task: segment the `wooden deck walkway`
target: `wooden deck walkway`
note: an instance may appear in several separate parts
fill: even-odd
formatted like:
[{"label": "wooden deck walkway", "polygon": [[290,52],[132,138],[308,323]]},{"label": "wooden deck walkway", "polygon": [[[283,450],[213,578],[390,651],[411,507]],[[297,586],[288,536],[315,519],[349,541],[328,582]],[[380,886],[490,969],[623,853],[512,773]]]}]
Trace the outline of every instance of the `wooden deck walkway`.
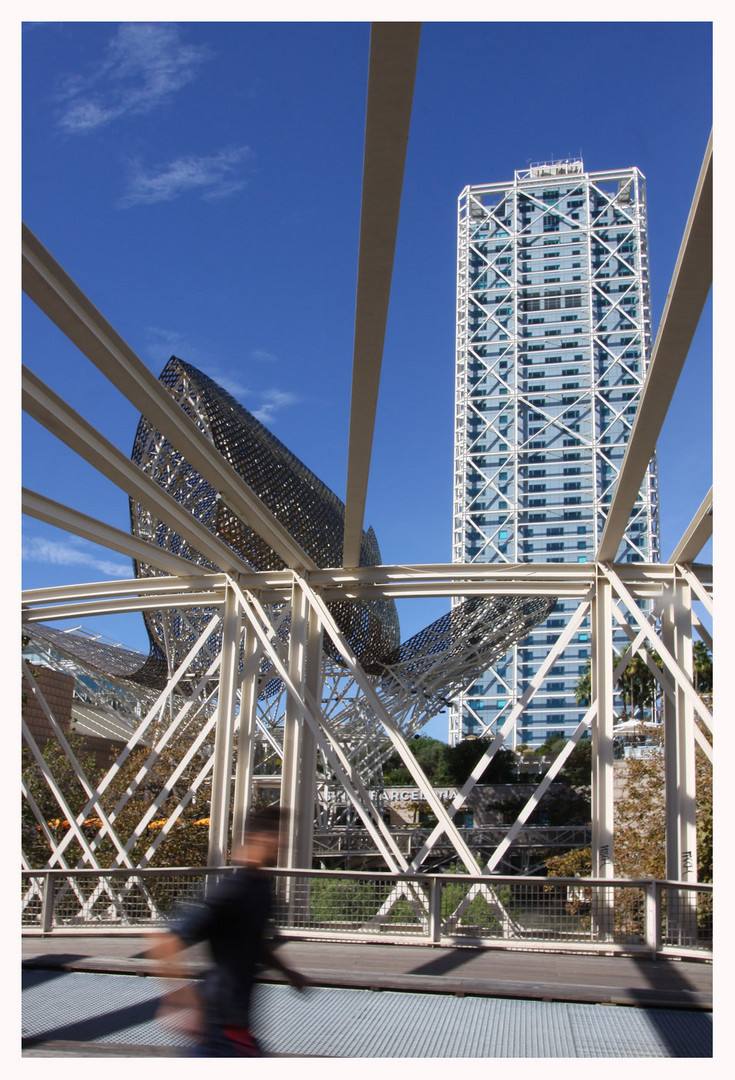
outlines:
[{"label": "wooden deck walkway", "polygon": [[[504,998],[710,1010],[712,1006],[712,964],[698,960],[652,959],[618,955],[604,956],[574,953],[522,952],[499,948],[437,947],[313,941],[287,939],[279,946],[287,963],[306,974],[315,985],[325,987],[375,989]],[[150,935],[105,935],[73,934],[43,936],[34,934],[22,936],[23,967],[121,974],[156,974],[156,968],[145,956],[150,943]],[[206,953],[198,946],[186,954],[187,973],[193,978],[201,974],[206,964]],[[278,972],[263,970],[262,982],[282,982]]]}]

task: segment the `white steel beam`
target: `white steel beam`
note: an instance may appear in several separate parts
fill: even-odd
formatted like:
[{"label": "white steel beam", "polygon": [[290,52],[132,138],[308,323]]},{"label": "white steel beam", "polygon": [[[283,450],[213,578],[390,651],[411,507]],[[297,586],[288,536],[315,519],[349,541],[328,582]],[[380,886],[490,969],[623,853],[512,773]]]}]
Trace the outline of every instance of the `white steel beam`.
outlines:
[{"label": "white steel beam", "polygon": [[592,728],[592,875],[596,877],[612,877],[614,872],[613,772],[614,767],[613,728],[614,721],[613,696],[612,588],[609,581],[600,575],[593,604],[592,623],[591,681],[593,701],[596,706],[596,715]]},{"label": "white steel beam", "polygon": [[652,456],[710,288],[712,279],[712,138],[711,134],[708,144],[643,388],[639,405],[602,535],[596,561],[607,562],[614,560]]},{"label": "white steel beam", "polygon": [[386,709],[372,684],[367,678],[321,598],[303,581],[303,588],[313,608],[317,610],[322,625],[341,655],[369,706],[389,737],[399,755],[412,775],[427,802],[469,873],[476,872],[476,862],[468,846],[459,833],[457,827],[408,748],[406,741],[397,725]]},{"label": "white steel beam", "polygon": [[[164,748],[186,719],[194,720],[215,694],[216,690],[210,691],[209,695],[195,712],[190,713],[193,701],[219,666],[218,656],[204,677],[195,688],[193,696],[185,703],[152,748],[146,760],[108,815],[109,821],[113,824],[128,801],[146,780]],[[171,790],[208,736],[216,721],[214,712],[198,733],[188,750],[178,762],[167,782],[156,797],[149,805],[125,844],[125,855],[131,850],[168,797]],[[98,785],[94,797],[98,797],[107,786],[118,765],[139,740],[140,728],[131,738],[115,764]],[[171,827],[186,803],[182,802],[168,820],[161,833],[138,864],[142,867]],[[193,794],[201,780],[213,763],[211,759],[187,793]],[[95,850],[102,838],[101,829],[92,840],[92,846]],[[59,849],[63,850],[67,837],[61,840]],[[112,865],[120,866],[120,858],[116,857]],[[82,810],[82,817],[86,817],[89,807]],[[167,700],[159,698],[159,703],[165,705]],[[170,682],[166,695],[170,690]]]},{"label": "white steel beam", "polygon": [[251,568],[226,544],[208,530],[187,510],[165,491],[30,371],[23,369],[23,407],[25,411],[115,484],[163,520],[215,565],[223,570],[248,572]]},{"label": "white steel beam", "polygon": [[556,777],[561,770],[582,736],[594,721],[598,704],[592,703],[565,745],[559,753],[539,784],[535,787],[533,792],[504,838],[493,853],[484,868],[483,873],[492,873],[501,860]]},{"label": "white steel beam", "polygon": [[[80,826],[77,819],[66,800],[60,787],[57,783],[34,738],[24,719],[22,719],[22,737],[30,749],[45,780],[47,785],[65,818],[69,822],[70,826],[66,837],[75,839],[79,844],[82,850],[84,860],[93,868],[98,869],[99,865],[95,855]],[[57,849],[53,849],[52,860],[57,856]]]},{"label": "white steel beam", "polygon": [[696,574],[689,569],[687,564],[682,564],[677,566],[677,570],[682,580],[686,581],[698,600],[702,603],[705,609],[710,615],[714,615],[713,602],[712,597],[703,586]]},{"label": "white steel beam", "polygon": [[[512,592],[512,585],[581,583],[588,587],[595,582],[595,563],[501,563],[460,563],[383,565],[371,567],[321,569],[304,575],[311,586],[321,587],[332,585],[347,589],[360,584],[385,583],[419,583],[434,584],[443,582],[460,583],[505,581],[509,583],[508,592]],[[668,564],[657,563],[616,563],[616,571],[623,580],[650,580],[655,582],[672,579],[672,569]]]},{"label": "white steel beam", "polygon": [[90,600],[84,603],[53,606],[24,611],[23,620],[30,623],[66,619],[76,620],[110,614],[117,614],[135,611],[157,610],[162,607],[179,608],[219,605],[224,601],[224,589],[204,592],[189,592],[158,594],[139,596],[114,597],[98,601]]},{"label": "white steel beam", "polygon": [[[156,717],[165,706],[170,696],[187,671],[191,663],[207,639],[215,630],[222,617],[216,613],[206,627],[166,686],[158,696],[112,765],[98,784],[93,795],[81,811],[82,818],[86,817],[96,804],[96,800],[100,797],[119,773],[122,767],[134,749],[141,743],[151,727]],[[183,719],[184,714],[190,707],[191,702],[187,702],[176,721]],[[124,803],[124,798],[110,816],[111,821]],[[60,846],[61,851],[70,835],[68,833],[66,838],[62,839]]]},{"label": "white steel beam", "polygon": [[128,532],[118,529],[30,490],[22,488],[22,512],[30,516],[136,560],[152,565],[171,574],[189,576],[200,572],[200,568],[190,561],[175,555]]},{"label": "white steel beam", "polygon": [[[683,875],[685,832],[683,826],[685,821],[689,794],[686,787],[688,757],[693,754],[693,747],[688,747],[685,731],[686,721],[679,713],[679,707],[682,702],[677,690],[672,693],[665,693],[664,699],[665,808],[666,818],[666,876],[672,880],[687,880],[688,874]],[[677,625],[676,598],[672,595],[672,601],[663,612],[662,633],[664,641],[673,653],[677,653],[677,644],[681,644]]]},{"label": "white steel beam", "polygon": [[[42,710],[72,769],[80,786],[89,799],[94,799],[93,789],[86,776],[63,731],[53,714],[31,671],[30,667],[23,661],[23,674],[30,688]],[[102,833],[107,833],[120,855],[124,855],[123,850],[99,801],[94,800],[93,811],[98,815],[102,824]],[[70,825],[73,819],[76,827],[74,831],[78,838],[78,832],[89,810],[75,818],[68,818]],[[124,857],[125,865],[131,868],[130,860]]]},{"label": "white steel beam", "polygon": [[[300,760],[302,751],[301,738],[307,726],[300,708],[300,700],[288,694],[283,725],[282,776],[280,802],[287,815],[281,827],[279,865],[289,869],[299,865],[296,850],[296,837],[297,819],[300,809],[300,793],[301,779]],[[303,695],[305,691],[306,671],[306,654],[308,623],[308,602],[302,590],[295,581],[292,594],[288,663],[289,676]],[[308,830],[313,830],[313,806],[309,820],[298,823]]]},{"label": "white steel beam", "polygon": [[[299,701],[288,695],[284,720],[281,795],[281,807],[286,810],[286,820],[282,829],[282,842],[278,865],[288,868],[299,867],[310,868],[312,863],[313,831],[315,813],[317,749],[313,734],[304,717]],[[289,674],[305,697],[308,690],[315,700],[320,700],[321,636],[317,621],[309,606],[307,598],[298,582],[294,582],[289,643]]]},{"label": "white steel beam", "polygon": [[692,613],[692,623],[704,644],[705,644],[711,653],[713,650],[713,642],[712,637],[708,629],[702,623],[694,610]]},{"label": "white steel beam", "polygon": [[[394,597],[431,597],[467,595],[552,595],[583,599],[594,580],[595,564],[581,564],[584,573],[577,573],[576,568],[544,567],[532,570],[530,583],[523,576],[521,563],[508,573],[507,568],[487,564],[482,568],[450,565],[428,573],[421,567],[386,567],[362,568],[355,572],[356,583],[351,585],[340,570],[325,570],[306,575],[305,580],[318,589],[323,600]],[[183,607],[223,601],[226,575],[199,570],[190,577],[175,575],[145,579],[92,583],[27,590],[22,595],[24,619],[34,621],[107,613],[117,610],[148,610],[157,607]],[[677,569],[674,565],[618,564],[614,568],[618,580],[626,583],[630,594],[642,598],[660,596],[663,587],[673,584]],[[258,594],[262,602],[272,603],[288,601],[293,581],[290,571],[256,573],[249,571],[236,577],[241,587]],[[693,564],[691,583],[701,601],[708,606],[712,567]]]},{"label": "white steel beam", "polygon": [[228,830],[232,773],[232,762],[237,694],[240,629],[239,597],[232,588],[227,588],[222,633],[221,659],[217,709],[210,814],[209,838],[207,866],[224,866],[227,861]]},{"label": "white steel beam", "polygon": [[23,290],[117,388],[170,442],[219,494],[237,517],[252,528],[283,560],[286,565],[304,569],[315,568],[314,562],[300,547],[278,520],[175,401],[161,383],[140,360],[27,227],[23,225]]},{"label": "white steel beam", "polygon": [[345,510],[343,560],[344,566],[358,566],[387,316],[420,35],[420,23],[374,23],[371,29],[358,268],[350,425]]},{"label": "white steel beam", "polygon": [[[680,686],[677,690],[676,714],[677,730],[676,744],[679,758],[679,775],[680,805],[679,824],[681,860],[679,880],[690,882],[697,881],[697,840],[695,750],[693,734],[695,726],[694,709]],[[692,599],[690,586],[685,580],[677,584],[675,611],[675,647],[676,657],[688,679],[693,682],[693,650],[691,616]]]},{"label": "white steel beam", "polygon": [[21,595],[24,612],[39,604],[72,603],[93,599],[112,599],[116,597],[126,597],[132,594],[143,596],[156,596],[164,607],[173,599],[173,607],[178,601],[178,594],[189,590],[223,592],[228,578],[223,574],[210,574],[200,568],[196,576],[182,577],[174,575],[164,577],[123,579],[103,582],[80,583],[71,585],[43,587],[24,591]]},{"label": "white steel beam", "polygon": [[258,641],[248,623],[244,626],[243,677],[241,681],[239,719],[237,731],[237,756],[236,760],[232,832],[232,846],[233,850],[244,842],[247,816],[252,800],[253,760],[255,744],[259,665],[254,662],[259,655]]},{"label": "white steel beam", "polygon": [[671,556],[669,560],[669,564],[686,563],[692,563],[712,534],[713,524],[713,488],[708,492]]}]

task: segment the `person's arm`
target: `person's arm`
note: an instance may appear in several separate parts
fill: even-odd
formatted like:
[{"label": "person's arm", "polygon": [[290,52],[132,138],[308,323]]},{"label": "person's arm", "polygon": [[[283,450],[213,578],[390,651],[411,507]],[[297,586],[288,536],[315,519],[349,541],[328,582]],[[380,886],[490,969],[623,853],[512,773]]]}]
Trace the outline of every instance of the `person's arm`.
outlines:
[{"label": "person's arm", "polygon": [[186,947],[183,941],[174,932],[165,932],[158,937],[146,955],[156,963],[158,969],[156,973],[159,977],[179,980],[180,985],[162,998],[158,1015],[184,1024],[189,1030],[195,1032],[203,1029],[203,1012],[201,999],[194,985],[188,980],[181,961],[181,953]]}]

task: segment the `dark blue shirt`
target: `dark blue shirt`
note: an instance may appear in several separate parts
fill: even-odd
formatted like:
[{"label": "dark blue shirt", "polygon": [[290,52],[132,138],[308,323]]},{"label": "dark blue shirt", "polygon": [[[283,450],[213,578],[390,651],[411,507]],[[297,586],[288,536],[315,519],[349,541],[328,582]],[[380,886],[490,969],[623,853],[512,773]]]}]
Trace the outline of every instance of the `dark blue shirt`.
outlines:
[{"label": "dark blue shirt", "polygon": [[209,944],[213,965],[204,978],[203,992],[210,1019],[219,1024],[247,1026],[251,992],[257,967],[262,958],[264,939],[268,934],[272,905],[271,880],[265,873],[241,868],[219,883],[193,911],[182,918],[173,928],[173,932],[188,946],[204,942]]}]

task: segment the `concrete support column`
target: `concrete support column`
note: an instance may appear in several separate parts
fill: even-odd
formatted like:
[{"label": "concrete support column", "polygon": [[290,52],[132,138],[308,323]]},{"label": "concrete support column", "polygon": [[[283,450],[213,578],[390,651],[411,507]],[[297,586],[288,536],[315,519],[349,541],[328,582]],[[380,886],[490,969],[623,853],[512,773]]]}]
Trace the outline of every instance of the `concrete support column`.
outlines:
[{"label": "concrete support column", "polygon": [[207,866],[217,866],[226,864],[234,733],[238,678],[240,614],[236,594],[229,584],[226,590],[218,699],[210,812],[209,841]]}]

